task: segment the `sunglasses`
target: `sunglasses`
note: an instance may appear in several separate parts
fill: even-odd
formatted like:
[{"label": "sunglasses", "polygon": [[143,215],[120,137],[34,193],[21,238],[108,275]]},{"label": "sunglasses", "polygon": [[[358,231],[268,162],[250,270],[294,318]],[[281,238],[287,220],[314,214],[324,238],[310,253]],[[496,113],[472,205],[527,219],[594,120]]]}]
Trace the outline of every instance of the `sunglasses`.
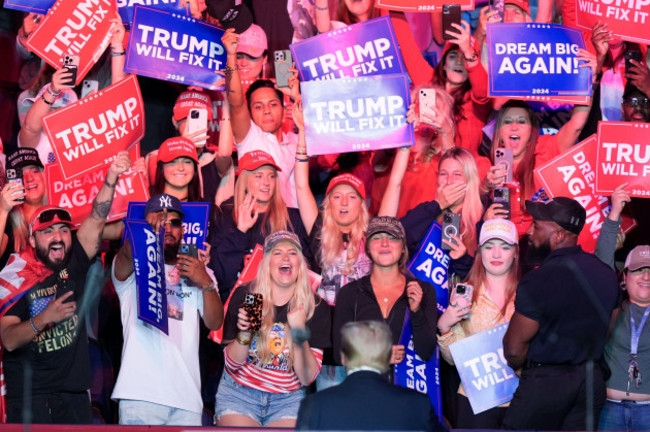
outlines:
[{"label": "sunglasses", "polygon": [[168,219],[166,223],[170,225],[170,226],[174,228],[178,228],[182,227],[182,220],[180,219]]},{"label": "sunglasses", "polygon": [[628,98],[624,100],[624,104],[634,108],[641,107],[646,108],[650,108],[650,99],[646,98],[631,97],[633,98]]},{"label": "sunglasses", "polygon": [[65,210],[61,209],[49,209],[43,211],[37,216],[36,221],[41,223],[45,223],[50,222],[57,218],[62,221],[71,222],[71,216],[69,212]]}]

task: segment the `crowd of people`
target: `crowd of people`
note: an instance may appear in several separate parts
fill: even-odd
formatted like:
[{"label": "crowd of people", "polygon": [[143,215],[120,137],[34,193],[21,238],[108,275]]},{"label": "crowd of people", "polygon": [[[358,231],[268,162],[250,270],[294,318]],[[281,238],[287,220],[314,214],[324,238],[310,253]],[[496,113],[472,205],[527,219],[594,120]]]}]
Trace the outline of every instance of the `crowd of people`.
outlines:
[{"label": "crowd of people", "polygon": [[[607,198],[611,205],[593,253],[584,252],[578,239],[588,218],[582,204],[570,197],[548,197],[534,171],[595,132],[599,121],[650,122],[650,56],[646,46],[616,38],[601,21],[584,34],[588,49],[577,54],[582,65],[593,70],[593,94],[588,103],[557,114],[554,134],[539,120],[553,110],[547,105],[542,113],[526,101],[488,97],[486,27],[500,18],[488,5],[464,14],[462,23],[443,33],[440,11],[416,14],[380,10],[373,0],[249,0],[181,0],[193,18],[224,26],[224,93],[138,76],[146,113],[146,133],[140,144],[143,157],[132,161],[126,151],[116,154],[95,197],[89,214],[76,229],[72,209],[61,208],[49,199],[45,167],[57,160],[42,124],[45,116],[82,98],[81,87],[68,83],[69,70],[52,68],[27,48],[26,41],[43,20],[40,14],[1,10],[6,23],[2,38],[14,77],[3,84],[0,138],[3,145],[0,202],[0,327],[8,423],[118,423],[126,425],[164,425],[371,430],[517,429],[524,430],[650,430],[650,382],[641,379],[650,369],[650,330],[644,328],[650,311],[650,199],[633,197],[624,182]],[[420,89],[435,91],[435,107],[410,106],[406,120],[415,127],[415,145],[394,149],[310,156],[298,74],[295,68],[286,88],[275,86],[272,54],[293,42],[389,14],[415,96]],[[165,333],[138,317],[137,262],[122,221],[106,222],[120,176],[130,170],[141,174],[149,189],[144,218],[154,232],[164,231],[162,242],[168,327]],[[504,358],[520,379],[512,400],[476,414],[454,367],[451,344],[500,325],[508,325],[502,348]],[[416,279],[407,267],[433,225],[452,213],[459,218],[459,231],[441,242],[449,257],[449,306],[431,282]],[[439,348],[443,418],[437,418],[428,398],[389,383],[397,366],[407,361],[401,334],[407,317],[412,328],[412,349],[423,362],[434,358]],[[552,1],[505,0],[504,23],[557,23],[575,27],[575,0],[566,0],[555,9]],[[111,22],[110,46],[87,75],[102,89],[123,79],[128,34],[118,14]],[[183,252],[183,203],[209,202],[208,234],[196,257]],[[207,129],[190,131],[188,117],[194,108],[208,112]],[[513,150],[512,178],[494,159],[500,148]],[[238,285],[257,248],[261,253],[252,279]],[[636,219],[636,227],[625,234],[620,228],[623,217]],[[509,206],[495,200],[494,189],[508,190]],[[5,173],[22,171],[22,184],[7,180]],[[238,24],[224,14],[224,9],[240,13]],[[469,294],[452,297],[461,281]],[[423,54],[433,52],[440,61],[430,65]],[[630,51],[641,52],[640,60],[625,61]],[[493,133],[483,130],[492,121]]]}]

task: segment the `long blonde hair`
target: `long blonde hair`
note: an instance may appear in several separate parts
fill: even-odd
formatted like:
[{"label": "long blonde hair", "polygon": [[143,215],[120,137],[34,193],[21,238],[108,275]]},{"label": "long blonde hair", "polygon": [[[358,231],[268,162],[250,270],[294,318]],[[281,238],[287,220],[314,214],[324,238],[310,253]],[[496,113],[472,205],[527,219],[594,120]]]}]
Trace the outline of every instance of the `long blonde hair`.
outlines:
[{"label": "long blonde hair", "polygon": [[[323,224],[320,235],[321,245],[321,249],[319,258],[321,268],[325,269],[331,266],[334,261],[340,254],[344,247],[341,229],[333,218],[330,202],[331,192],[323,201]],[[357,260],[364,244],[365,240],[365,232],[367,228],[369,220],[368,208],[364,199],[359,195],[361,202],[361,207],[359,216],[353,225],[348,236],[348,244],[345,264],[341,272],[343,274],[348,274],[352,273],[354,264]]]},{"label": "long blonde hair", "polygon": [[[259,266],[257,277],[252,283],[250,292],[262,294],[263,298],[262,319],[262,323],[261,328],[258,333],[258,338],[256,344],[259,358],[264,362],[269,362],[271,359],[271,353],[269,347],[269,337],[271,329],[275,321],[275,305],[273,295],[273,282],[271,276],[270,261],[272,250],[264,254]],[[313,316],[316,305],[316,297],[311,288],[309,281],[307,265],[304,257],[299,249],[295,249],[299,252],[299,263],[297,279],[294,285],[294,290],[288,306],[288,313],[302,305],[304,306],[307,319],[308,320]],[[290,355],[289,364],[291,368],[293,356],[293,351],[291,348],[290,338],[285,338],[290,348]],[[277,244],[283,244],[282,241]]]},{"label": "long blonde hair", "polygon": [[[271,233],[281,230],[291,230],[293,229],[285,202],[282,198],[280,191],[280,186],[277,171],[274,167],[267,165],[263,166],[272,168],[275,174],[275,185],[273,194],[267,210],[264,215],[261,225],[262,233],[265,236]],[[255,171],[242,170],[235,184],[233,216],[234,221],[237,222],[239,215],[239,207],[246,197],[248,181]],[[266,233],[266,224],[269,224],[270,231]]]},{"label": "long blonde hair", "polygon": [[474,156],[467,150],[460,147],[454,147],[443,154],[438,165],[441,166],[444,160],[449,159],[456,160],[462,166],[467,186],[461,210],[461,236],[464,244],[469,252],[472,254],[476,251],[477,243],[477,237],[476,224],[481,218],[483,214],[483,205],[480,198],[480,193],[479,189],[480,185],[478,170]]},{"label": "long blonde hair", "polygon": [[[454,140],[457,132],[454,116],[454,99],[444,88],[438,85],[433,85],[429,83],[429,84],[418,86],[413,89],[411,93],[412,100],[419,100],[418,98],[419,90],[426,88],[431,88],[434,90],[436,97],[436,117],[444,117],[448,123],[452,126],[452,131]],[[435,156],[443,151],[440,136],[436,133],[434,136],[430,145],[421,149],[420,155],[423,161],[428,162]],[[437,108],[440,104],[441,109]]]}]

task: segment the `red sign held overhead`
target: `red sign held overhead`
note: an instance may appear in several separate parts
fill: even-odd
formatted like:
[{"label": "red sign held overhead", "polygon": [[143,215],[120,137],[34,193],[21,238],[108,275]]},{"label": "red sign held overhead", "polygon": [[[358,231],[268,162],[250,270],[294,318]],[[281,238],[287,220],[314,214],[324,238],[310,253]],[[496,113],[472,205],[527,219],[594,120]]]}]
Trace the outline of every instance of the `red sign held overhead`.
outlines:
[{"label": "red sign held overhead", "polygon": [[650,44],[650,0],[603,1],[595,0],[576,0],[576,25],[580,28],[591,30],[597,21],[607,23],[609,31],[625,40],[646,44]]},{"label": "red sign held overhead", "polygon": [[76,83],[78,85],[92,66],[96,63],[107,47],[110,42],[110,31],[112,24],[110,20],[116,17],[116,3],[112,0],[58,0],[50,9],[43,21],[26,42],[27,46],[40,57],[56,69],[61,69],[64,55],[73,55],[79,57],[79,62]]},{"label": "red sign held overhead", "polygon": [[53,112],[43,119],[43,125],[62,170],[65,179],[70,179],[78,175],[96,171],[112,162],[112,157],[120,151],[129,148],[144,137],[144,111],[142,97],[135,75],[130,75],[126,79],[84,99]]},{"label": "red sign held overhead", "polygon": [[596,192],[601,194],[610,195],[613,190],[622,183],[627,182],[626,190],[633,196],[637,197],[650,198],[650,123],[618,122],[599,122],[595,186]]},{"label": "red sign held overhead", "polygon": [[411,12],[430,12],[434,10],[440,10],[443,8],[443,4],[459,4],[462,10],[471,10],[475,9],[475,4],[474,0],[405,0],[375,0],[375,6],[382,9]]},{"label": "red sign held overhead", "polygon": [[[109,168],[104,167],[94,172],[79,176],[71,180],[65,180],[58,162],[46,166],[45,171],[47,178],[48,196],[50,202],[60,207],[68,209],[72,216],[72,221],[76,228],[82,223],[91,212],[93,201],[103,183]],[[148,201],[149,197],[147,184],[142,173],[129,170],[120,176],[115,192],[113,202],[106,221],[110,222],[121,219],[127,215],[129,201]],[[135,145],[128,153],[132,161],[137,160],[140,156],[139,146]]]}]

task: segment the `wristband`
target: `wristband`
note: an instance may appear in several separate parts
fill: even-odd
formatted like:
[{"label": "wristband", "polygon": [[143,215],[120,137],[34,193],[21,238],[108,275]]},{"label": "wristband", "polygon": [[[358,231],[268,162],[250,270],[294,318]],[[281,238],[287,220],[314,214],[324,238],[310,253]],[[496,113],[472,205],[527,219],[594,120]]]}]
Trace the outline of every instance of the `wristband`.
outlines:
[{"label": "wristband", "polygon": [[50,102],[46,99],[44,95],[45,94],[44,92],[41,96],[41,98],[43,101],[44,102],[48,105],[52,106],[54,102],[55,101]]},{"label": "wristband", "polygon": [[50,86],[47,86],[46,89],[47,92],[52,96],[56,98],[57,97],[61,94],[61,91],[55,93],[51,90]]},{"label": "wristband", "polygon": [[108,187],[112,189],[114,189],[116,187],[117,181],[116,182],[112,184],[108,182],[107,177],[106,177],[104,181],[104,184]]},{"label": "wristband", "polygon": [[314,5],[317,10],[322,11],[328,11],[329,9],[328,5],[324,7],[321,7],[315,4],[316,5]]},{"label": "wristband", "polygon": [[478,57],[478,55],[476,51],[474,51],[472,57],[469,58],[465,57],[464,58],[466,62],[473,62],[477,61]]},{"label": "wristband", "polygon": [[119,52],[111,51],[111,55],[112,57],[116,57],[125,56],[125,51]]},{"label": "wristband", "polygon": [[305,159],[296,157],[295,160],[295,161],[300,162],[309,162],[310,160],[310,158],[309,157],[303,158]]},{"label": "wristband", "polygon": [[206,287],[201,289],[202,292],[209,292],[214,291],[215,287],[215,286],[214,282],[210,282],[210,284]]},{"label": "wristband", "polygon": [[224,70],[224,73],[227,75],[231,74],[235,71],[238,71],[238,66],[236,65],[233,67],[227,66],[227,64]]},{"label": "wristband", "polygon": [[291,329],[291,337],[293,342],[297,345],[301,345],[309,340],[311,336],[311,332],[309,328],[305,327],[303,328],[299,328]]},{"label": "wristband", "polygon": [[35,325],[33,321],[33,317],[30,317],[30,318],[29,322],[31,327],[36,334],[39,334],[43,331],[39,329],[35,326]]}]

